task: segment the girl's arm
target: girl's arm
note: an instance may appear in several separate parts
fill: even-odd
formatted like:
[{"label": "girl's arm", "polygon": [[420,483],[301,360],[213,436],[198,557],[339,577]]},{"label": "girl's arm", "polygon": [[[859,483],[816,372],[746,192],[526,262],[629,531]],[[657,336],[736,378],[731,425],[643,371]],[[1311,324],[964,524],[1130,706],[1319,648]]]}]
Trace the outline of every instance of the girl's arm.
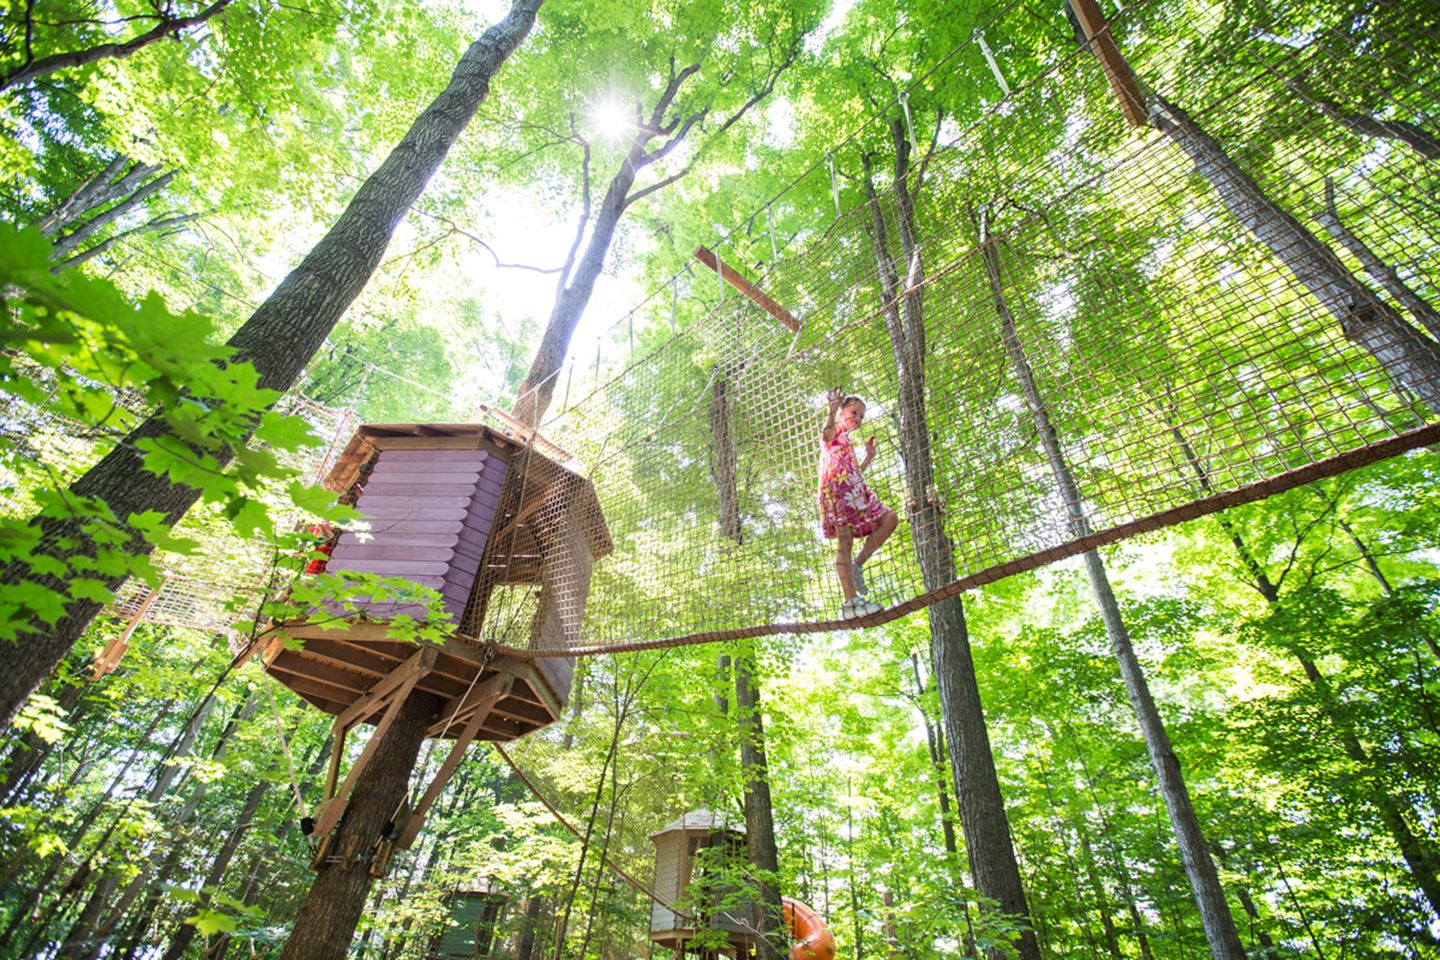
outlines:
[{"label": "girl's arm", "polygon": [[844,398],[844,392],[836,388],[827,392],[828,412],[822,428],[822,439],[827,443],[833,441],[836,433],[836,417]]}]

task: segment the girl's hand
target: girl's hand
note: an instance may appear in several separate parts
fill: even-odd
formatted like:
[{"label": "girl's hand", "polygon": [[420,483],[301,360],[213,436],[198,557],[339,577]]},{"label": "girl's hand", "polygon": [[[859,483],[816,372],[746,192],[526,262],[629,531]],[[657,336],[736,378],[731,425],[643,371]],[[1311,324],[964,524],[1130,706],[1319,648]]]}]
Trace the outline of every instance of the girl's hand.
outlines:
[{"label": "girl's hand", "polygon": [[876,450],[877,442],[875,437],[871,436],[866,439],[865,444],[865,456],[867,463],[874,457]]},{"label": "girl's hand", "polygon": [[839,410],[845,396],[844,391],[839,388],[833,388],[827,392],[826,397],[829,407],[829,409],[832,414]]}]

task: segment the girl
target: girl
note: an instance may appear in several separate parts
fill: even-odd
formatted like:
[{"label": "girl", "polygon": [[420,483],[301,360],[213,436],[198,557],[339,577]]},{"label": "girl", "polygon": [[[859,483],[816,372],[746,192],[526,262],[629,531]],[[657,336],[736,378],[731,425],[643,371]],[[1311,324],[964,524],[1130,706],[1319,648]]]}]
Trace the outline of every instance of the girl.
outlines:
[{"label": "girl", "polygon": [[[863,461],[857,464],[849,435],[863,422],[866,406],[857,396],[847,396],[837,387],[826,394],[829,410],[822,429],[820,472],[820,496],[823,532],[826,538],[837,538],[837,559],[835,565],[845,599],[840,612],[841,619],[849,619],[879,612],[883,607],[866,599],[862,566],[895,530],[899,519],[864,483],[863,472],[874,457],[876,442],[873,436],[866,440]],[[858,555],[852,557],[853,539],[866,538]]]}]

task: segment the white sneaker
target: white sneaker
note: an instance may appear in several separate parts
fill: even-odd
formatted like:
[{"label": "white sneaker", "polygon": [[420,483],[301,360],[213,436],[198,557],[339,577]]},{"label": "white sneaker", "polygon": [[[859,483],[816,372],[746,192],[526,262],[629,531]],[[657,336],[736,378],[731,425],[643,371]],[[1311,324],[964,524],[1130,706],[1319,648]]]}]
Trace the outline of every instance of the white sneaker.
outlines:
[{"label": "white sneaker", "polygon": [[879,605],[857,596],[844,602],[841,606],[840,619],[845,620],[856,619],[880,612],[884,609]]}]

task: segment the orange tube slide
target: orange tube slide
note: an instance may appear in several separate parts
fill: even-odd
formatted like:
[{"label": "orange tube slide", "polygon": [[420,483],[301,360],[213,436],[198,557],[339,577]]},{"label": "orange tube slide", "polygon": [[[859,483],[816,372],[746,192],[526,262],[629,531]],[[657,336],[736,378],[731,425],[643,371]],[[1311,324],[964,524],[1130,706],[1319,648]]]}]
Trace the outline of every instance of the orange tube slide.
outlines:
[{"label": "orange tube slide", "polygon": [[820,915],[804,904],[790,897],[782,897],[783,916],[792,938],[792,945],[789,955],[790,960],[834,960],[836,953],[835,938]]}]

